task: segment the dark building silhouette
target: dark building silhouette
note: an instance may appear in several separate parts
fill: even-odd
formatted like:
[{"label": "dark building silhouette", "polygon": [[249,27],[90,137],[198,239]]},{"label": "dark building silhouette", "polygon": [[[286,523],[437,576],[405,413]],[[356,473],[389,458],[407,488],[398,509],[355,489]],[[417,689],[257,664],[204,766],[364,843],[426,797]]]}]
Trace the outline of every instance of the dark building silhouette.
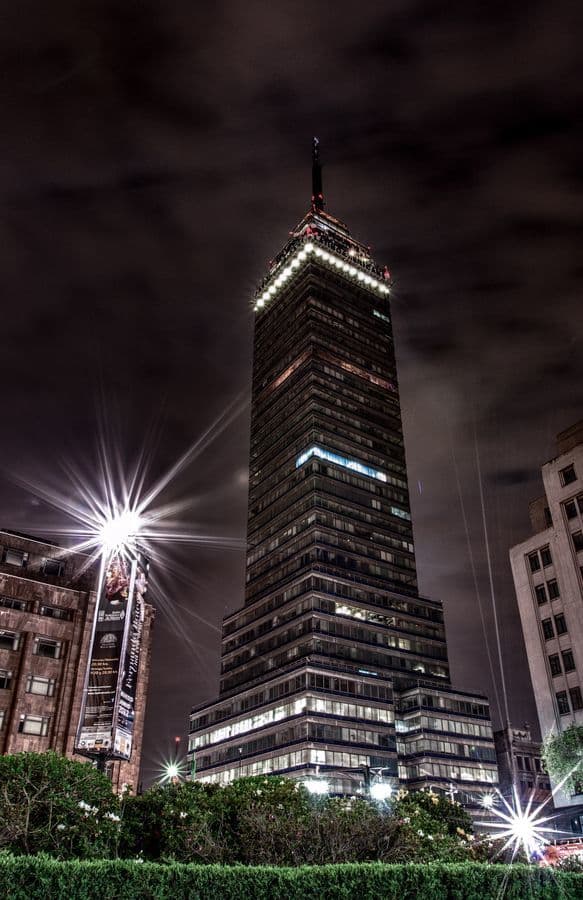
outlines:
[{"label": "dark building silhouette", "polygon": [[[370,772],[396,779],[399,775],[396,727],[401,744],[413,747],[400,776],[421,786],[462,780],[470,790],[496,782],[496,767],[487,701],[451,690],[441,603],[418,595],[413,537],[390,306],[390,273],[374,261],[367,247],[352,237],[344,224],[325,211],[318,146],[314,144],[312,205],[272,264],[256,294],[246,588],[244,606],[224,619],[219,701],[192,711],[189,750],[198,778],[225,782],[239,775],[278,772],[300,777],[325,773],[333,791],[350,792],[370,782]],[[425,734],[421,712],[442,707],[434,741]],[[443,738],[449,721],[463,721],[472,728]]]}]

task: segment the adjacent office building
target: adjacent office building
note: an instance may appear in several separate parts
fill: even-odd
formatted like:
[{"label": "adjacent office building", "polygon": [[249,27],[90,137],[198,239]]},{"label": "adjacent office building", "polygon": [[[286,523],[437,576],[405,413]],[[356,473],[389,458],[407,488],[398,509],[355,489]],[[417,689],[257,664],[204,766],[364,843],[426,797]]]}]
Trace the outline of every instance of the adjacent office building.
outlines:
[{"label": "adjacent office building", "polygon": [[[533,535],[510,550],[510,558],[530,671],[542,735],[561,732],[572,723],[583,724],[583,422],[579,422],[557,436],[557,456],[542,467],[544,496],[530,504],[530,515]],[[583,794],[568,795],[562,791],[555,798],[555,807],[571,808],[576,827],[580,830],[583,823]]]},{"label": "adjacent office building", "polygon": [[[79,554],[65,554],[59,546],[42,540],[3,530],[0,534],[0,753],[32,752],[51,750],[76,759],[74,745],[79,721],[96,599],[96,571],[87,567],[87,558]],[[127,786],[138,788],[142,738],[149,668],[153,608],[147,604],[143,628],[134,731],[134,750],[130,761],[112,761],[108,763],[108,772],[117,791]]]},{"label": "adjacent office building", "polygon": [[500,783],[499,790],[509,803],[513,801],[515,789],[524,806],[532,799],[535,804],[546,803],[549,814],[552,810],[550,779],[544,768],[541,756],[541,743],[533,739],[530,729],[527,725],[519,729],[510,725],[494,733]]},{"label": "adjacent office building", "polygon": [[478,794],[498,781],[487,701],[451,689],[441,602],[419,596],[390,306],[391,276],[324,206],[318,148],[314,145],[312,205],[268,270],[256,294],[246,584],[245,605],[224,619],[219,700],[192,710],[188,756],[198,779],[223,783],[246,774],[282,773],[298,778],[324,774],[334,792],[351,794],[370,781],[370,770],[386,778],[447,787],[453,778]]}]

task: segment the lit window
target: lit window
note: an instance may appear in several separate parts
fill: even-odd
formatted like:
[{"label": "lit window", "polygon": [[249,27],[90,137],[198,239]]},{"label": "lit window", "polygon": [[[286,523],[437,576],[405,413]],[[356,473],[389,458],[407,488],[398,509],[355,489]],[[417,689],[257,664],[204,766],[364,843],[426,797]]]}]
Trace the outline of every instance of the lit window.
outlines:
[{"label": "lit window", "polygon": [[17,566],[22,568],[26,567],[28,560],[28,553],[23,551],[10,548],[5,548],[3,556],[3,562],[7,564]]},{"label": "lit window", "polygon": [[560,692],[556,693],[556,697],[559,714],[562,715],[569,714],[570,710],[568,697],[565,691]]},{"label": "lit window", "polygon": [[576,481],[577,477],[573,463],[559,471],[559,475],[561,483],[564,487]]},{"label": "lit window", "polygon": [[12,671],[2,669],[0,672],[0,689],[10,689],[11,682],[12,678]]},{"label": "lit window", "polygon": [[55,679],[52,679],[34,675],[28,675],[27,680],[26,692],[29,693],[45,696],[52,696],[54,693],[55,683]]},{"label": "lit window", "polygon": [[48,731],[49,718],[29,715],[21,715],[18,730],[21,733],[40,736],[45,736]]},{"label": "lit window", "polygon": [[562,651],[562,655],[564,671],[567,672],[573,671],[575,668],[575,664],[573,655],[572,650],[568,649],[569,650]]},{"label": "lit window", "polygon": [[20,634],[15,632],[1,630],[0,633],[0,649],[12,650],[14,651],[18,650],[20,641]]},{"label": "lit window", "polygon": [[62,646],[61,642],[42,637],[36,637],[34,641],[34,648],[33,652],[37,655],[56,659],[60,658]]},{"label": "lit window", "polygon": [[387,476],[382,472],[355,460],[336,454],[317,446],[313,446],[296,458],[296,468],[300,467],[309,459],[314,456],[318,458],[323,459],[368,477],[374,478],[382,482],[387,482]]},{"label": "lit window", "polygon": [[560,658],[558,654],[554,654],[549,656],[549,663],[551,674],[554,678],[562,673]]}]

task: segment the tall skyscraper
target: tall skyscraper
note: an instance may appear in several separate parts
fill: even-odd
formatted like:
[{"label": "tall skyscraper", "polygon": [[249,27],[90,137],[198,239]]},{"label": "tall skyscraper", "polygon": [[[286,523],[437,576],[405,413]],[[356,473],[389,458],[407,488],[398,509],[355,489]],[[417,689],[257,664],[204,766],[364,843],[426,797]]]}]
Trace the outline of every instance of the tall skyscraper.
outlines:
[{"label": "tall skyscraper", "polygon": [[[559,733],[573,723],[583,725],[583,422],[579,422],[557,436],[557,456],[542,467],[542,477],[545,494],[530,505],[530,514],[533,535],[510,550],[510,558],[531,677],[542,736]],[[583,781],[580,794],[570,795],[561,790],[555,797],[555,807],[564,809],[575,821],[575,828],[580,832],[583,827]]]},{"label": "tall skyscraper", "polygon": [[[385,777],[398,777],[395,717],[404,742],[421,735],[423,706],[441,708],[444,722],[456,719],[460,734],[472,735],[473,756],[459,741],[453,747],[457,767],[464,763],[465,781],[476,788],[497,780],[486,699],[470,697],[451,690],[441,602],[418,596],[411,518],[389,297],[390,272],[375,262],[366,246],[352,237],[345,225],[325,210],[317,140],[313,149],[312,205],[272,264],[256,295],[245,606],[224,619],[220,700],[193,711],[189,744],[191,762],[196,761],[197,778],[227,781],[241,774],[282,772],[301,777],[324,772],[334,791],[353,793],[356,785],[368,782],[371,769]],[[433,750],[424,736],[408,760],[413,768],[402,767],[402,778],[449,782],[456,769],[433,772]],[[461,732],[462,719],[477,730]],[[403,713],[396,692],[405,690]]]}]

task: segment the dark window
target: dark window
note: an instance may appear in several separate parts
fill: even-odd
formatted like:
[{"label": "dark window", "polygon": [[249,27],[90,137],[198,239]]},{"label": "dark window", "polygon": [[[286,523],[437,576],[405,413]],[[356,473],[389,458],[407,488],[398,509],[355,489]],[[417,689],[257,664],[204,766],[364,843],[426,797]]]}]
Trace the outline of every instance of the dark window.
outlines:
[{"label": "dark window", "polygon": [[556,698],[559,712],[562,715],[568,714],[570,711],[569,702],[566,691],[561,691],[556,694]]},{"label": "dark window", "polygon": [[60,607],[44,606],[44,605],[40,607],[40,614],[43,616],[55,618],[68,621],[72,620],[73,616],[72,610]]},{"label": "dark window", "polygon": [[549,664],[551,673],[553,677],[560,675],[562,671],[560,659],[558,654],[553,654],[549,656]]},{"label": "dark window", "polygon": [[22,611],[26,611],[27,607],[27,602],[23,600],[19,600],[14,598],[4,597],[0,597],[0,607],[16,610]]},{"label": "dark window", "polygon": [[575,664],[573,655],[572,650],[569,649],[562,652],[563,665],[565,672],[569,672],[575,670]]},{"label": "dark window", "polygon": [[11,682],[12,678],[12,672],[7,670],[0,670],[0,689],[10,689]]},{"label": "dark window", "polygon": [[0,649],[14,650],[18,650],[20,639],[20,634],[9,631],[0,631]]},{"label": "dark window", "polygon": [[552,558],[550,550],[547,546],[546,548],[541,549],[540,554],[543,566],[546,567],[552,564]]},{"label": "dark window", "polygon": [[544,506],[544,517],[545,523],[547,527],[552,527],[553,523],[552,516],[550,510],[548,506]]},{"label": "dark window", "polygon": [[37,637],[34,642],[34,653],[40,656],[58,659],[61,654],[61,643],[50,639]]},{"label": "dark window", "polygon": [[516,759],[517,759],[517,763],[518,769],[523,770],[524,767],[523,758],[522,756],[517,756]]},{"label": "dark window", "polygon": [[535,586],[535,594],[539,605],[544,604],[547,600],[547,596],[544,584]]},{"label": "dark window", "polygon": [[542,626],[543,634],[546,641],[554,637],[554,632],[552,622],[550,618],[549,618],[542,621]]},{"label": "dark window", "polygon": [[55,577],[62,577],[64,570],[64,562],[61,560],[50,558],[46,558],[43,563],[42,570],[45,575]]},{"label": "dark window", "polygon": [[577,516],[577,508],[576,504],[574,500],[571,500],[564,504],[565,511],[567,519],[571,520]]},{"label": "dark window", "polygon": [[540,569],[540,563],[538,553],[534,552],[536,553],[531,553],[528,557],[530,568],[532,572],[534,572]]},{"label": "dark window", "polygon": [[583,708],[583,699],[580,687],[576,687],[572,688],[569,691],[573,710],[579,710]]},{"label": "dark window", "polygon": [[557,635],[561,635],[567,633],[567,627],[565,618],[563,614],[559,614],[554,617],[555,621],[555,624]]},{"label": "dark window", "polygon": [[558,598],[560,595],[557,580],[551,580],[547,582],[547,587],[549,598],[552,600]]},{"label": "dark window", "polygon": [[577,531],[572,534],[573,545],[574,545],[576,551],[580,551],[583,550],[583,531]]},{"label": "dark window", "polygon": [[577,502],[580,514],[583,515],[583,495],[579,495],[577,498]]},{"label": "dark window", "polygon": [[564,486],[568,485],[576,481],[577,477],[573,463],[560,471],[559,473],[561,484]]},{"label": "dark window", "polygon": [[26,567],[28,560],[28,553],[23,551],[10,548],[5,548],[3,556],[3,562],[7,564],[22,567]]}]

